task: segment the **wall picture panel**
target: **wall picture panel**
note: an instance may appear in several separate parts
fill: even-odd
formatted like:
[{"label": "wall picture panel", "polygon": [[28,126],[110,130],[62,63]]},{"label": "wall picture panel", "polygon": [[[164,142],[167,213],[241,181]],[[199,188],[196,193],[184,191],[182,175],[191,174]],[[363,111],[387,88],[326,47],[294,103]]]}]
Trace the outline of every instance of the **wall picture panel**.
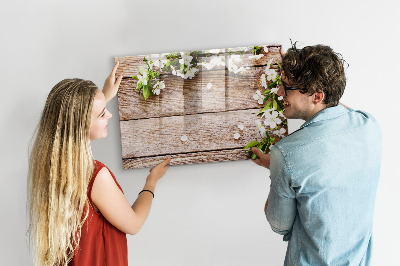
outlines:
[{"label": "wall picture panel", "polygon": [[[172,53],[153,54],[134,56],[116,57],[115,60],[120,62],[116,75],[124,75],[118,94],[119,114],[121,133],[122,157],[124,169],[132,168],[151,167],[168,157],[172,158],[170,165],[226,161],[249,159],[249,152],[242,149],[250,142],[261,139],[267,131],[273,138],[272,144],[278,142],[287,132],[287,122],[281,113],[273,111],[279,107],[279,101],[271,101],[275,96],[277,84],[273,84],[281,61],[280,46],[252,46],[234,48]],[[263,107],[268,111],[269,123],[265,122],[267,117],[258,115]]]}]

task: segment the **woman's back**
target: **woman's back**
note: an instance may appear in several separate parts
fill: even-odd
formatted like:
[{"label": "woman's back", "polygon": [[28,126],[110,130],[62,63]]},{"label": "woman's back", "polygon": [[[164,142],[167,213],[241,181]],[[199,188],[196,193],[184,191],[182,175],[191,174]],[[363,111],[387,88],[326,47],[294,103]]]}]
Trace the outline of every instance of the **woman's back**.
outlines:
[{"label": "woman's back", "polygon": [[[127,243],[126,234],[118,229],[106,220],[104,216],[99,212],[97,212],[92,200],[91,195],[93,184],[98,173],[105,165],[98,161],[94,160],[94,169],[92,177],[89,183],[87,192],[89,204],[88,216],[81,230],[81,237],[79,247],[75,250],[75,254],[69,265],[91,265],[95,266],[106,265],[128,265],[127,252]],[[120,190],[122,190],[111,171],[107,168],[111,174]]]}]

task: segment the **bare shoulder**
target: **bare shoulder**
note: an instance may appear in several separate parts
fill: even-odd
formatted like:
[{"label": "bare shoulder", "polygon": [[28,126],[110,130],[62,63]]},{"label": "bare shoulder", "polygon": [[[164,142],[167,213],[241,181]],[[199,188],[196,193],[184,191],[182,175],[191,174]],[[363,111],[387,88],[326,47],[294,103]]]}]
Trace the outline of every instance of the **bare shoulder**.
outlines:
[{"label": "bare shoulder", "polygon": [[95,203],[102,199],[107,198],[108,193],[119,193],[120,191],[107,167],[103,167],[98,173],[93,183],[93,186],[91,194],[92,198]]}]

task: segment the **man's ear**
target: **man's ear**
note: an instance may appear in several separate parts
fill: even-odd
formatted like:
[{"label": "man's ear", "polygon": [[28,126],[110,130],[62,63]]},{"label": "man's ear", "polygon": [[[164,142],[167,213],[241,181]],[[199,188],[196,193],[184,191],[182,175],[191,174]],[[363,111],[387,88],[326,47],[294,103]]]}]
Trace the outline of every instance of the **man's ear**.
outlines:
[{"label": "man's ear", "polygon": [[322,103],[325,97],[324,93],[322,92],[318,92],[314,93],[312,97],[313,97],[313,103],[315,104]]}]

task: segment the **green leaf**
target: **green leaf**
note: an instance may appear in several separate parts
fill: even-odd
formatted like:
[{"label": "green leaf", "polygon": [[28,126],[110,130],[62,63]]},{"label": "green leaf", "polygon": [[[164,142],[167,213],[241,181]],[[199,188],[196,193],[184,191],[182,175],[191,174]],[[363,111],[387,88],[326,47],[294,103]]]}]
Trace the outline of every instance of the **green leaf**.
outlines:
[{"label": "green leaf", "polygon": [[255,146],[259,144],[259,142],[257,141],[253,141],[249,143],[243,148],[243,150],[248,149],[250,149]]},{"label": "green leaf", "polygon": [[272,95],[270,94],[266,96],[263,101],[267,101]]},{"label": "green leaf", "polygon": [[137,85],[137,89],[139,90],[143,87],[143,83],[141,82],[140,81]]},{"label": "green leaf", "polygon": [[272,88],[276,86],[277,85],[277,81],[275,81],[269,85],[268,84],[268,88]]},{"label": "green leaf", "polygon": [[138,80],[140,79],[136,76],[132,76],[132,79],[137,80]]},{"label": "green leaf", "polygon": [[166,65],[165,63],[165,67],[169,67],[171,63],[171,61],[172,60],[168,59]]},{"label": "green leaf", "polygon": [[151,89],[152,88],[148,85],[147,85],[143,87],[143,95],[145,100],[147,100],[148,97],[152,94]]},{"label": "green leaf", "polygon": [[276,109],[277,109],[278,106],[276,100],[274,99],[272,99],[273,104],[273,108]]},{"label": "green leaf", "polygon": [[254,160],[258,158],[256,154],[252,153],[251,158],[252,159]]},{"label": "green leaf", "polygon": [[184,68],[184,64],[181,64],[180,67],[180,72],[183,73]]},{"label": "green leaf", "polygon": [[266,92],[265,90],[263,94],[265,95],[270,94],[271,90],[266,90]]}]

